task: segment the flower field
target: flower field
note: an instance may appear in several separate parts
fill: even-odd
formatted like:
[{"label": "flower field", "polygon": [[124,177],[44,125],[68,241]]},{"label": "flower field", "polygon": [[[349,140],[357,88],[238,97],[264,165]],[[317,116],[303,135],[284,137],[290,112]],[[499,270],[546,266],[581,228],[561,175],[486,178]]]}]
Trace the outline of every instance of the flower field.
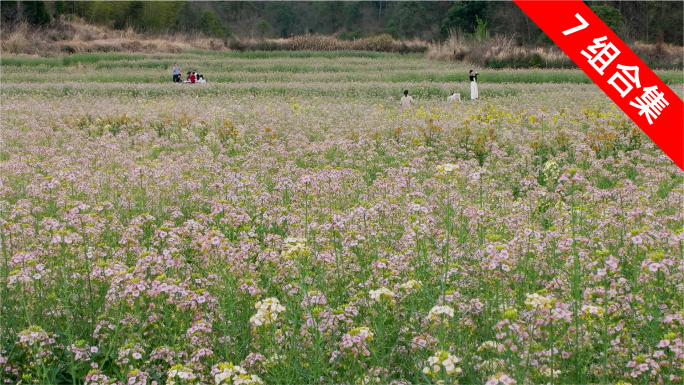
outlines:
[{"label": "flower field", "polygon": [[[2,135],[0,159],[0,297],[0,379],[7,384],[506,384],[680,384],[684,375],[684,173],[592,84],[480,84],[481,100],[448,103],[445,96],[457,90],[465,100],[468,83],[439,79],[390,80],[405,68],[381,71],[386,60],[417,60],[396,55],[357,59],[323,58],[311,65],[313,82],[294,72],[283,79],[267,71],[264,78],[201,86],[129,83],[122,72],[94,65],[84,70],[91,76],[122,76],[109,83],[76,82],[74,72],[55,73],[36,83],[2,82]],[[354,68],[364,82],[340,77],[326,83],[325,71],[336,66]],[[398,110],[398,95],[407,87],[417,100],[410,110]],[[242,59],[267,67],[269,58]]]}]

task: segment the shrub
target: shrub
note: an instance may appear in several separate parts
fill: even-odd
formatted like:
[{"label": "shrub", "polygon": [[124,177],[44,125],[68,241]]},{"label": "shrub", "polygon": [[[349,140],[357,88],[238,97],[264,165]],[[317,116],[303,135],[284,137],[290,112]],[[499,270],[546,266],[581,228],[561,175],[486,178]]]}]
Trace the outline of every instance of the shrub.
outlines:
[{"label": "shrub", "polygon": [[359,39],[365,37],[365,33],[361,30],[359,28],[355,28],[354,30],[342,32],[338,37],[339,40],[352,40]]},{"label": "shrub", "polygon": [[545,66],[545,62],[541,55],[537,52],[534,52],[528,61],[530,66],[540,68],[544,68]]},{"label": "shrub", "polygon": [[258,22],[256,26],[257,32],[259,37],[263,39],[272,37],[273,33],[273,29],[271,25],[268,21],[262,19]]}]

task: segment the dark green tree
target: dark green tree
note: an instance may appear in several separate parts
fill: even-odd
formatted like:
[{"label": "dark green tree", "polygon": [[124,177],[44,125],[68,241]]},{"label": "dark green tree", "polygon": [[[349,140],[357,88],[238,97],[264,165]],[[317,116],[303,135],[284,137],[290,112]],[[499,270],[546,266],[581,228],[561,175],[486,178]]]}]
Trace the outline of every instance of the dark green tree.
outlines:
[{"label": "dark green tree", "polygon": [[412,1],[406,2],[397,2],[394,10],[394,14],[388,23],[387,32],[396,38],[411,38],[418,37],[421,31],[426,30],[427,18],[425,9],[420,2]]},{"label": "dark green tree", "polygon": [[296,27],[298,19],[294,10],[295,2],[268,2],[264,10],[266,18],[279,33],[281,37],[288,37],[291,35],[296,33]]},{"label": "dark green tree", "polygon": [[390,35],[394,38],[397,39],[399,36],[399,29],[396,20],[392,19],[390,19],[384,32]]},{"label": "dark green tree", "polygon": [[273,34],[273,29],[270,23],[263,19],[257,23],[256,28],[258,35],[258,37],[263,39],[271,37]]},{"label": "dark green tree", "polygon": [[599,5],[590,7],[593,12],[616,34],[621,35],[623,27],[623,20],[622,15],[619,9],[614,8],[610,6]]},{"label": "dark green tree", "polygon": [[454,4],[449,10],[446,17],[442,21],[439,30],[440,36],[443,38],[447,38],[451,30],[460,29],[467,33],[475,33],[477,26],[477,17],[486,21],[488,14],[488,6],[486,1],[469,1],[467,2],[455,2]]},{"label": "dark green tree", "polygon": [[181,8],[179,12],[179,17],[176,24],[178,30],[186,32],[197,31],[201,31],[200,23],[203,15],[200,7],[198,7],[196,3],[190,2],[186,2]]},{"label": "dark green tree", "polygon": [[361,7],[362,3],[358,1],[346,3],[346,12],[345,27],[349,30],[351,30],[358,27],[363,17],[363,15],[361,11]]},{"label": "dark green tree", "polygon": [[215,37],[222,37],[226,36],[226,32],[224,28],[220,19],[211,11],[205,11],[200,20],[200,29],[205,35]]},{"label": "dark green tree", "polygon": [[54,18],[58,19],[61,15],[65,13],[66,9],[66,2],[64,1],[55,1],[54,5],[55,5],[54,15],[53,13]]},{"label": "dark green tree", "polygon": [[0,13],[3,24],[8,23],[13,23],[18,21],[19,17],[19,12],[18,1],[0,1]]},{"label": "dark green tree", "polygon": [[315,11],[314,17],[318,22],[316,26],[317,31],[325,33],[335,33],[343,26],[346,18],[344,3],[339,1],[321,1],[312,3]]},{"label": "dark green tree", "polygon": [[22,3],[23,9],[22,13],[25,20],[32,24],[37,25],[44,25],[50,22],[51,18],[46,8],[44,1],[23,1]]}]

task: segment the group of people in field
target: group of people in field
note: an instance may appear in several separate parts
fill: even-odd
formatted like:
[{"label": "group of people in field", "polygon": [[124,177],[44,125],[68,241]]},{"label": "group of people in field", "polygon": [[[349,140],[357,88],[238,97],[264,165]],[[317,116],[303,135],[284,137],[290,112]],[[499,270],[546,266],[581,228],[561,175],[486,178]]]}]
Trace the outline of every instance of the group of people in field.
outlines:
[{"label": "group of people in field", "polygon": [[[471,100],[478,99],[479,95],[477,84],[477,77],[479,73],[472,70],[469,71],[470,85],[470,96]],[[408,95],[408,89],[403,91],[404,96],[400,99],[399,103],[402,109],[408,109],[413,102],[414,104],[414,99]],[[460,100],[460,94],[454,93],[446,99],[449,101],[453,101]]]},{"label": "group of people in field", "polygon": [[[174,63],[172,68],[173,74],[172,80],[174,83],[205,84],[206,82],[203,75],[197,73],[197,70],[189,71],[188,70],[186,79],[182,82],[181,77],[181,67]],[[477,77],[479,73],[472,70],[469,71],[470,85],[470,96],[471,100],[477,99],[479,95],[477,84]],[[408,89],[403,91],[404,96],[400,99],[399,103],[402,109],[407,109],[415,101],[412,97],[408,95]],[[448,101],[460,100],[460,94],[454,93],[448,97]]]},{"label": "group of people in field", "polygon": [[181,67],[174,63],[172,68],[173,74],[172,80],[174,83],[197,84],[205,84],[206,80],[202,74],[198,74],[197,70],[189,71],[187,72],[187,76],[185,80],[181,80]]}]

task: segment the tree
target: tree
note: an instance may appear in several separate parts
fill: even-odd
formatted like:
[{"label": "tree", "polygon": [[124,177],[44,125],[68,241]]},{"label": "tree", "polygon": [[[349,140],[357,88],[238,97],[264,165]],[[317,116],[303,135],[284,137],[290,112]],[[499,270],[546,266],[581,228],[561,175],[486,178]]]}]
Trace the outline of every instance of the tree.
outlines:
[{"label": "tree", "polygon": [[222,24],[220,19],[211,11],[205,11],[200,21],[200,28],[203,33],[208,36],[217,37],[223,37],[227,34]]},{"label": "tree", "polygon": [[50,22],[51,18],[45,6],[45,1],[22,1],[23,11],[23,15],[26,20],[30,23],[36,25],[44,25]]},{"label": "tree", "polygon": [[19,9],[17,1],[0,1],[0,13],[3,24],[8,23],[13,23],[18,21],[19,17]]},{"label": "tree", "polygon": [[396,40],[399,36],[399,30],[397,24],[397,23],[394,19],[390,19],[384,32],[390,35]]},{"label": "tree", "polygon": [[475,33],[475,37],[476,37],[478,41],[484,41],[487,37],[487,31],[486,29],[487,23],[486,23],[476,15],[476,19],[477,25]]},{"label": "tree", "polygon": [[191,31],[200,31],[200,21],[203,15],[201,9],[197,5],[192,2],[186,2],[181,8],[179,13],[179,17],[176,23],[177,29],[188,32]]},{"label": "tree", "polygon": [[[175,26],[178,19],[181,6],[181,2],[171,1],[142,1],[143,7],[139,29],[161,32],[170,30]],[[193,5],[199,6],[198,2]]]},{"label": "tree", "polygon": [[273,34],[273,28],[269,22],[263,19],[257,23],[256,28],[257,31],[260,38],[262,39],[271,37]]},{"label": "tree", "polygon": [[200,29],[206,36],[222,37],[226,36],[226,31],[221,23],[221,21],[215,13],[211,11],[206,11],[200,20]]},{"label": "tree", "polygon": [[618,9],[608,6],[599,5],[590,7],[593,12],[614,32],[619,35],[623,34],[622,33],[623,25],[622,13]]},{"label": "tree", "polygon": [[280,36],[285,38],[296,32],[295,30],[298,20],[298,18],[293,9],[296,4],[293,2],[268,2],[265,7],[264,14],[265,17],[276,30],[280,32]]},{"label": "tree", "polygon": [[316,30],[325,33],[334,33],[338,31],[340,27],[342,27],[346,18],[344,3],[339,1],[319,1],[317,2],[313,2],[313,7],[315,11],[315,18],[318,23]]},{"label": "tree", "polygon": [[363,17],[361,10],[361,2],[357,1],[346,3],[347,7],[345,23],[345,27],[349,30],[351,30],[358,27]]},{"label": "tree", "polygon": [[57,19],[63,14],[65,13],[66,9],[66,5],[65,1],[55,1],[55,8],[53,16]]},{"label": "tree", "polygon": [[449,33],[454,29],[461,29],[467,33],[475,33],[477,26],[477,18],[486,19],[488,15],[487,2],[481,1],[471,1],[467,2],[456,2],[449,10],[446,17],[442,21],[439,31],[440,35],[444,38],[448,37]]},{"label": "tree", "polygon": [[425,28],[427,19],[425,10],[421,3],[413,1],[407,2],[397,2],[397,7],[392,18],[389,20],[386,31],[394,37],[397,38],[410,38],[417,37]]}]

